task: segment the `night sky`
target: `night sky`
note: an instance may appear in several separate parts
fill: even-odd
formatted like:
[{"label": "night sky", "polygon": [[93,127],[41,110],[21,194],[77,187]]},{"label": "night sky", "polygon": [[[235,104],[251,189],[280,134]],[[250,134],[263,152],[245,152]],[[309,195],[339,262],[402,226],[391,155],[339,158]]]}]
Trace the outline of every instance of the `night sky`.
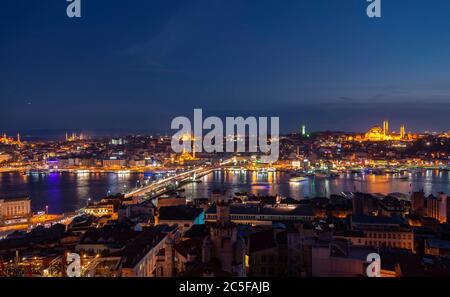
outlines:
[{"label": "night sky", "polygon": [[367,1],[363,0],[228,0],[82,0],[82,19],[69,19],[66,15],[67,2],[63,0],[0,0],[0,131],[60,129],[169,132],[172,117],[181,115],[192,116],[194,108],[203,108],[205,115],[232,116],[279,116],[282,132],[298,131],[303,121],[311,131],[324,130],[363,131],[387,118],[394,130],[404,121],[408,131],[450,130],[450,0],[382,0],[382,19],[369,19],[366,14]]}]

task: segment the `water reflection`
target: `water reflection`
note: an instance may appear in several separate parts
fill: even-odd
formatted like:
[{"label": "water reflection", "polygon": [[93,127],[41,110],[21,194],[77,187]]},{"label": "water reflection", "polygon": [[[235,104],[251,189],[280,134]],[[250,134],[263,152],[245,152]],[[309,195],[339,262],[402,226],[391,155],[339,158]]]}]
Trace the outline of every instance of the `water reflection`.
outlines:
[{"label": "water reflection", "polygon": [[277,194],[287,197],[291,197],[295,199],[304,199],[310,197],[323,196],[327,196],[340,193],[344,191],[357,191],[388,194],[388,193],[399,192],[407,194],[423,189],[427,195],[441,191],[450,193],[450,182],[448,172],[442,172],[430,170],[423,173],[419,172],[404,175],[392,174],[381,175],[365,174],[344,174],[337,178],[331,179],[313,177],[300,182],[289,182],[290,177],[287,173],[274,172],[214,171],[214,173],[204,177],[201,184],[195,185],[195,192],[192,185],[185,186],[187,198],[204,198],[208,197],[211,190],[218,189],[222,189],[226,190],[230,193],[241,192],[246,192],[258,195],[273,195]]},{"label": "water reflection", "polygon": [[[189,198],[208,198],[212,189],[223,189],[228,190],[230,194],[237,192],[246,192],[258,195],[273,195],[277,194],[296,199],[319,196],[327,196],[344,191],[359,191],[375,193],[385,193],[400,192],[408,194],[412,191],[423,189],[427,195],[431,193],[442,192],[450,193],[450,178],[449,173],[432,170],[422,172],[418,171],[404,176],[392,175],[345,174],[336,179],[314,178],[309,178],[301,182],[289,182],[290,176],[284,173],[276,172],[225,171],[217,170],[208,175],[201,178],[202,183],[193,183],[185,186],[185,195]],[[0,197],[4,197],[31,196],[33,211],[44,210],[46,205],[50,206],[49,211],[55,213],[71,211],[85,206],[88,199],[97,200],[109,194],[114,194],[135,187],[144,181],[150,175],[136,174],[127,174],[119,175],[114,173],[102,174],[83,174],[65,173],[37,174],[26,176],[19,173],[5,173],[0,175]]]},{"label": "water reflection", "polygon": [[51,213],[55,213],[68,212],[85,206],[88,199],[97,200],[105,197],[108,193],[113,194],[120,193],[124,188],[131,188],[136,186],[136,181],[143,178],[143,175],[137,174],[131,174],[125,177],[118,177],[116,173],[99,174],[89,173],[85,174],[65,173],[33,174],[26,176],[19,173],[9,173],[5,174],[0,174],[0,197],[10,197],[31,196],[32,206],[34,211],[44,210],[47,204]]}]

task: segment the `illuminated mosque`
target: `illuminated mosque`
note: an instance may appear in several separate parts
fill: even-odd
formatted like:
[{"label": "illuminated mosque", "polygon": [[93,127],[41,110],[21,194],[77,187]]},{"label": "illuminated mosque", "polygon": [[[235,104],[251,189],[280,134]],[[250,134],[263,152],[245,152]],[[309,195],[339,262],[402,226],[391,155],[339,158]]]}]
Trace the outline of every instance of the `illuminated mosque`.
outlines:
[{"label": "illuminated mosque", "polygon": [[405,141],[414,139],[416,136],[410,133],[406,134],[405,131],[405,125],[401,125],[399,133],[389,131],[389,123],[386,119],[383,123],[383,127],[377,125],[373,127],[368,131],[364,134],[355,136],[356,137],[350,137],[349,140],[364,141]]},{"label": "illuminated mosque", "polygon": [[192,161],[196,160],[195,142],[196,138],[188,133],[186,134],[184,134],[181,138],[182,141],[187,141],[192,142],[192,146],[191,148],[192,154],[190,153],[183,147],[183,151],[179,158],[179,162],[182,163],[183,163],[186,161]]},{"label": "illuminated mosque", "polygon": [[72,135],[69,135],[66,131],[65,138],[66,142],[72,142],[81,140],[85,140],[86,139],[85,134],[84,136],[82,132],[80,135],[75,134],[77,133],[72,133]]},{"label": "illuminated mosque", "polygon": [[20,137],[20,133],[17,134],[17,138],[15,141],[14,138],[10,137],[7,136],[5,132],[2,137],[0,134],[0,143],[3,144],[17,145],[21,145],[22,143]]}]

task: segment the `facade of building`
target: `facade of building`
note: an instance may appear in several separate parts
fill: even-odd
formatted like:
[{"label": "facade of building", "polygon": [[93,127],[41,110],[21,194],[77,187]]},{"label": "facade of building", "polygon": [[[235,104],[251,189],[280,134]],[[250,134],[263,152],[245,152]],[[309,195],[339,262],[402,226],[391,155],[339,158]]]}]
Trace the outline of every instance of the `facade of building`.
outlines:
[{"label": "facade of building", "polygon": [[31,204],[31,200],[27,197],[25,198],[18,198],[4,199],[0,199],[0,225],[6,225],[25,224],[29,222],[32,215]]},{"label": "facade of building", "polygon": [[401,218],[389,217],[352,216],[351,221],[351,228],[355,232],[346,237],[351,241],[353,245],[360,246],[387,247],[401,249],[406,249],[414,251],[414,238],[412,229],[406,226],[406,223]]},{"label": "facade of building", "polygon": [[95,205],[86,207],[85,210],[84,210],[86,214],[91,215],[97,217],[111,216],[113,220],[114,219],[117,219],[117,212],[114,211],[114,205],[112,204],[98,204],[100,205]]},{"label": "facade of building", "polygon": [[107,160],[102,160],[102,166],[105,168],[120,168],[126,166],[126,160],[122,159],[105,159]]},{"label": "facade of building", "polygon": [[[314,209],[309,205],[298,205],[280,206],[262,205],[240,204],[230,204],[230,218],[232,222],[250,225],[271,225],[273,221],[312,221],[315,217]],[[206,213],[205,221],[209,222],[213,222],[217,220],[217,205],[213,204]]]},{"label": "facade of building", "polygon": [[437,197],[430,195],[427,199],[427,216],[434,219],[438,220],[441,223],[445,223],[447,222],[450,215],[450,204],[448,203],[448,199],[447,195],[443,193],[439,193]]}]

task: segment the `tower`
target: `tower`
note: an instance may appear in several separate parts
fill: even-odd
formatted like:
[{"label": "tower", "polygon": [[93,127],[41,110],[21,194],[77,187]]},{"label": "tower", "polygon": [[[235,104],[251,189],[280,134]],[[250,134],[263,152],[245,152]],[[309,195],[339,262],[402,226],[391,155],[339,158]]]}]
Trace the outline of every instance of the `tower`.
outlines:
[{"label": "tower", "polygon": [[412,211],[415,214],[423,214],[425,207],[425,195],[423,190],[421,190],[417,192],[413,192],[411,197]]},{"label": "tower", "polygon": [[389,133],[389,125],[388,120],[385,120],[383,123],[383,132],[384,136],[387,136]]},{"label": "tower", "polygon": [[304,124],[302,124],[301,129],[301,135],[302,137],[306,137],[306,125]]},{"label": "tower", "polygon": [[227,198],[223,200],[217,201],[216,203],[217,211],[216,209],[217,219],[217,223],[225,224],[230,222],[230,203]]},{"label": "tower", "polygon": [[17,135],[17,143],[21,144],[19,143],[21,143],[20,136],[20,132],[18,132]]},{"label": "tower", "polygon": [[405,125],[402,125],[400,128],[400,138],[402,141],[405,137]]},{"label": "tower", "polygon": [[192,158],[195,159],[196,157],[196,140],[195,135],[193,135],[192,140]]}]

